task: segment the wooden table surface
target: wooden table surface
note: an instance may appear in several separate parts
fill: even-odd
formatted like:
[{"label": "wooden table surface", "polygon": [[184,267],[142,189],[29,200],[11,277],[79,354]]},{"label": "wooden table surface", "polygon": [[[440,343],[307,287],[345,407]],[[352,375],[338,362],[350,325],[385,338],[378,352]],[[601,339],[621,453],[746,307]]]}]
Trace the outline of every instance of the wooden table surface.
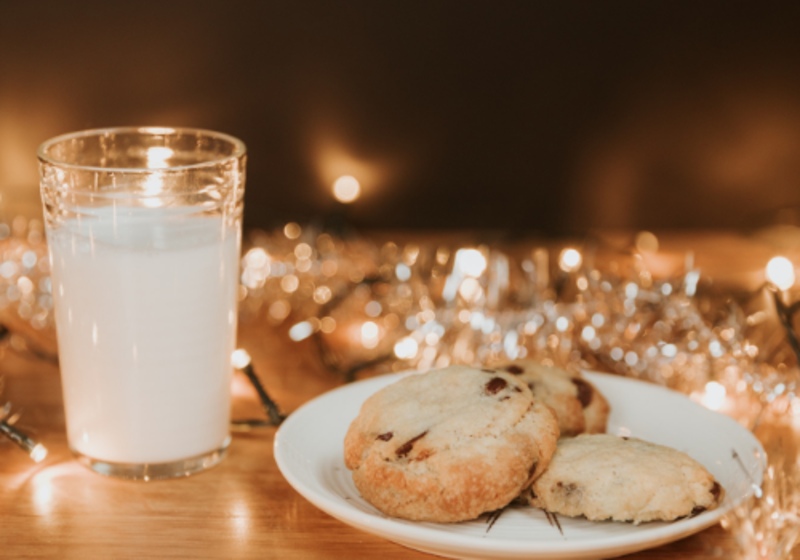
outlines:
[{"label": "wooden table surface", "polygon": [[[94,474],[73,460],[66,444],[59,375],[56,365],[7,352],[0,360],[0,370],[6,381],[0,401],[9,400],[24,413],[19,423],[49,448],[49,456],[39,465],[10,443],[0,440],[0,558],[106,559],[111,558],[327,558],[432,558],[352,528],[318,510],[292,489],[279,472],[273,456],[274,428],[267,428],[244,434],[235,434],[226,460],[209,471],[187,478],[146,483],[117,480]],[[280,337],[261,324],[250,324],[240,328],[240,345],[250,350],[258,374],[284,410],[292,410],[309,399],[339,384],[338,379],[321,372],[312,352],[301,344],[289,355]],[[735,548],[732,536],[717,525],[687,539],[626,557],[633,559],[657,559],[730,557]],[[233,417],[261,416],[255,395],[242,377],[234,383]]]}]

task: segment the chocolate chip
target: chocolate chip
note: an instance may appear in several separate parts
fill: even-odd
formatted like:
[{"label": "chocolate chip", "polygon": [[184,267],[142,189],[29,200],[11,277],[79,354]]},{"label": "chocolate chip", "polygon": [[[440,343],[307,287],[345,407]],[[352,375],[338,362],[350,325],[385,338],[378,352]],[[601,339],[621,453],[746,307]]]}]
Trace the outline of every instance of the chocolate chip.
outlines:
[{"label": "chocolate chip", "polygon": [[507,386],[507,383],[505,379],[498,377],[494,377],[486,384],[485,388],[488,394],[496,394]]},{"label": "chocolate chip", "polygon": [[695,506],[692,510],[690,517],[693,517],[698,515],[706,511],[706,508],[702,506]]},{"label": "chocolate chip", "polygon": [[396,449],[396,454],[399,458],[408,455],[412,449],[415,442],[423,437],[427,434],[427,430],[421,434],[415,437],[408,441],[404,444]]},{"label": "chocolate chip", "polygon": [[424,449],[423,451],[419,452],[419,453],[413,460],[418,462],[422,461],[435,454],[435,451],[430,449]]},{"label": "chocolate chip", "polygon": [[563,490],[567,496],[571,495],[572,494],[577,490],[577,485],[574,483],[569,483],[565,485],[561,482],[557,482],[557,487]]},{"label": "chocolate chip", "polygon": [[505,366],[504,370],[515,375],[519,375],[523,373],[524,373],[524,369],[517,365],[512,365]]},{"label": "chocolate chip", "polygon": [[592,399],[593,393],[592,386],[585,381],[581,379],[577,378],[572,378],[571,381],[576,386],[577,390],[577,398],[581,403],[583,408],[586,408],[590,403]]},{"label": "chocolate chip", "polygon": [[720,497],[722,489],[721,485],[717,482],[715,481],[713,486],[711,490],[711,493],[715,501],[718,501]]},{"label": "chocolate chip", "polygon": [[386,432],[386,433],[378,435],[376,439],[383,441],[387,441],[391,440],[393,436],[393,432]]}]

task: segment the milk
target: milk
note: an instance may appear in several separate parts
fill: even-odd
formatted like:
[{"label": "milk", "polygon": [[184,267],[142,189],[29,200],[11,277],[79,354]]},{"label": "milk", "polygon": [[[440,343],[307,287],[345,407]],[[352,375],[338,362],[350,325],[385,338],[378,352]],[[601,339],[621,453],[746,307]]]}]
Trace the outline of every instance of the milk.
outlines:
[{"label": "milk", "polygon": [[230,357],[235,345],[239,228],[223,225],[222,217],[193,214],[198,208],[102,208],[86,209],[79,219],[69,219],[48,231],[60,361],[69,444],[74,451],[97,460],[119,463],[161,463],[179,460],[216,450],[227,443],[230,412]]}]

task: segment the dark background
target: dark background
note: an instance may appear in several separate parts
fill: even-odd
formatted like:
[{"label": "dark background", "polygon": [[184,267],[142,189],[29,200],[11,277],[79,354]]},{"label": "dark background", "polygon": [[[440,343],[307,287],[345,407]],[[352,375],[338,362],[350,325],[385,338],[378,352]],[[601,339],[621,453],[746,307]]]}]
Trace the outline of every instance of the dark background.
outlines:
[{"label": "dark background", "polygon": [[306,221],[336,210],[330,187],[335,178],[348,172],[361,180],[365,193],[347,212],[355,225],[367,228],[512,228],[551,234],[575,233],[598,227],[649,228],[754,227],[774,220],[780,209],[800,204],[800,6],[789,3],[727,2],[531,2],[232,1],[30,2],[0,0],[0,188],[6,201],[36,197],[35,147],[51,136],[79,129],[121,125],[185,125],[221,130],[242,138],[249,147],[246,226],[269,226],[289,220]]}]

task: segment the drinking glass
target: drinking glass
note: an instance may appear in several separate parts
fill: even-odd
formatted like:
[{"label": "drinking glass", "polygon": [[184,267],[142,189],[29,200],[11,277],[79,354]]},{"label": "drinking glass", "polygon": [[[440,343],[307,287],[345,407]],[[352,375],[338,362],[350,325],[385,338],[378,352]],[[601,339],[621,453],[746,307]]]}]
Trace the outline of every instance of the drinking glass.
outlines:
[{"label": "drinking glass", "polygon": [[42,197],[51,265],[51,278],[69,447],[80,462],[100,474],[146,480],[187,475],[215,465],[224,457],[229,441],[231,355],[235,347],[239,259],[246,159],[244,143],[230,136],[205,130],[178,128],[132,127],[82,131],[46,141],[38,150]]}]

